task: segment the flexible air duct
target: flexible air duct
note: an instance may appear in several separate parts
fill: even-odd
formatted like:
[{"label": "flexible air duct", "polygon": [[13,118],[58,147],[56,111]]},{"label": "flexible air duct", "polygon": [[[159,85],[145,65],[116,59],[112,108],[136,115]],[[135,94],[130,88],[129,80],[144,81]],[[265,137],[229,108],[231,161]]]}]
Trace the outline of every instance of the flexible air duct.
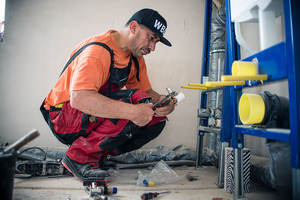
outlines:
[{"label": "flexible air duct", "polygon": [[[224,74],[224,65],[225,43],[226,17],[226,11],[224,3],[220,8],[216,10],[212,19],[211,24],[210,52],[209,73],[209,78],[208,76],[209,81],[219,81],[222,74]],[[217,119],[221,119],[222,115],[222,101],[223,91],[219,90],[215,92],[209,92],[207,96],[207,108],[214,111],[213,112],[212,120],[209,120],[209,125],[214,125],[214,121]],[[220,140],[219,136],[214,133],[208,133],[208,145],[206,149],[206,153],[209,158],[211,162],[214,166],[218,166],[218,162],[220,149]]]}]

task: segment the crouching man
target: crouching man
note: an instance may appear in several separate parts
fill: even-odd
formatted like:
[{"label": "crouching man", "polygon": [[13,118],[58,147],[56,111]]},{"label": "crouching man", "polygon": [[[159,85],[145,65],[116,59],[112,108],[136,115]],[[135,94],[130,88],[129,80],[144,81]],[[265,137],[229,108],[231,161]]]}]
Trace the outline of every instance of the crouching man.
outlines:
[{"label": "crouching man", "polygon": [[[172,45],[164,36],[167,26],[166,20],[156,11],[151,9],[142,9],[134,14],[121,31],[110,30],[102,34],[91,37],[83,41],[72,51],[69,59],[59,79],[44,101],[40,109],[48,125],[58,140],[69,146],[62,163],[69,171],[81,181],[90,180],[110,180],[109,173],[105,170],[112,165],[106,161],[107,155],[115,156],[138,149],[158,136],[162,131],[166,122],[166,116],[174,110],[174,104],[170,103],[165,106],[153,109],[151,105],[164,97],[153,90],[149,81],[144,56],[155,50],[158,41],[168,46]],[[126,89],[121,90],[125,85]]]}]

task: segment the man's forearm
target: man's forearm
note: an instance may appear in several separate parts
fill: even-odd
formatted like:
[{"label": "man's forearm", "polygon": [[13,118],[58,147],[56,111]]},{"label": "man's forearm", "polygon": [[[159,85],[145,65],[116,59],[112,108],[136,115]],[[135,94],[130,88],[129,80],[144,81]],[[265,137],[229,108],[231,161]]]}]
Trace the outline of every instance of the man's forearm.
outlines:
[{"label": "man's forearm", "polygon": [[147,91],[146,91],[153,99],[152,98],[152,103],[155,103],[159,101],[161,97],[161,95],[156,92],[151,88],[152,89],[150,89]]},{"label": "man's forearm", "polygon": [[70,102],[72,107],[77,109],[85,113],[99,117],[106,118],[127,119],[131,121],[139,126],[144,126],[149,123],[152,119],[154,112],[151,108],[152,104],[133,104],[125,103],[121,101],[113,100],[102,95],[95,91],[89,90],[80,90],[78,91],[72,91],[70,95]]},{"label": "man's forearm", "polygon": [[85,113],[99,117],[106,118],[131,119],[134,111],[133,105],[124,103],[124,102],[113,100],[102,95],[95,91],[89,90],[81,90],[77,91],[72,91],[70,95],[70,102],[72,107],[77,109]]}]

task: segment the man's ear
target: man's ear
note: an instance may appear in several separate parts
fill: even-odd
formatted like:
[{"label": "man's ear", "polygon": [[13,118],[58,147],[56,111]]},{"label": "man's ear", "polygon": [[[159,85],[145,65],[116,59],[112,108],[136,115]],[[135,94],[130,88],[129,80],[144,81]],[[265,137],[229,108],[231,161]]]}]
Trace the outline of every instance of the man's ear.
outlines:
[{"label": "man's ear", "polygon": [[131,21],[129,25],[130,32],[133,34],[135,34],[137,30],[139,24],[137,24],[139,23],[135,21]]}]

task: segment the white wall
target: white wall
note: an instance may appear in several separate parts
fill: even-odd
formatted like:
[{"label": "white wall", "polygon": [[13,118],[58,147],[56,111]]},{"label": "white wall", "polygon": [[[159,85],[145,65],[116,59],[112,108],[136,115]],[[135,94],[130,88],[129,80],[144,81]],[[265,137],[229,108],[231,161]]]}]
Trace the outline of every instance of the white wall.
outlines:
[{"label": "white wall", "polygon": [[145,147],[155,147],[159,145],[172,146],[180,144],[196,147],[197,119],[197,110],[199,102],[199,91],[181,89],[180,87],[190,82],[200,82],[204,15],[204,0],[115,0],[108,1],[96,0],[10,0],[7,3],[4,43],[0,43],[0,91],[1,95],[0,104],[0,143],[12,143],[34,128],[40,130],[41,136],[30,144],[37,145],[58,147],[63,145],[58,142],[45,123],[39,110],[39,106],[58,78],[70,52],[77,44],[87,37],[104,32],[110,29],[120,30],[135,11],[145,7],[156,9],[167,19],[168,28],[165,36],[171,41],[173,47],[168,47],[162,44],[158,44],[155,52],[145,57],[151,82],[154,89],[161,93],[166,93],[166,87],[170,86],[174,91],[183,91],[186,95],[186,100],[177,107],[174,113],[169,116],[169,122],[161,135]]},{"label": "white wall", "polygon": [[[149,148],[163,145],[170,147],[181,144],[196,147],[197,129],[197,111],[199,103],[199,91],[180,89],[181,86],[191,82],[195,83],[200,82],[205,4],[203,0],[113,0],[109,1],[97,0],[7,0],[5,36],[4,42],[0,44],[0,91],[1,95],[0,104],[0,144],[13,142],[20,138],[34,128],[38,129],[42,135],[30,144],[54,147],[64,146],[58,142],[45,123],[39,110],[39,106],[56,81],[64,65],[71,50],[80,42],[87,37],[104,32],[110,29],[120,30],[133,13],[141,8],[148,7],[158,10],[168,21],[166,36],[173,44],[171,48],[159,43],[155,52],[145,57],[151,82],[154,89],[161,93],[166,93],[165,88],[169,86],[175,91],[183,91],[186,95],[186,100],[177,107],[174,113],[169,116],[169,121],[163,133],[156,139],[144,147]],[[258,24],[242,24],[242,30],[243,36],[255,49],[259,50]],[[245,146],[251,149],[251,153],[267,156],[268,152],[265,146],[265,139],[246,136]],[[260,88],[256,88],[254,92],[259,92],[266,90],[287,97],[287,83],[283,82],[275,86]],[[283,40],[285,36],[283,30],[283,19],[278,18],[278,41]],[[248,56],[247,52],[241,49],[243,58]]]}]

